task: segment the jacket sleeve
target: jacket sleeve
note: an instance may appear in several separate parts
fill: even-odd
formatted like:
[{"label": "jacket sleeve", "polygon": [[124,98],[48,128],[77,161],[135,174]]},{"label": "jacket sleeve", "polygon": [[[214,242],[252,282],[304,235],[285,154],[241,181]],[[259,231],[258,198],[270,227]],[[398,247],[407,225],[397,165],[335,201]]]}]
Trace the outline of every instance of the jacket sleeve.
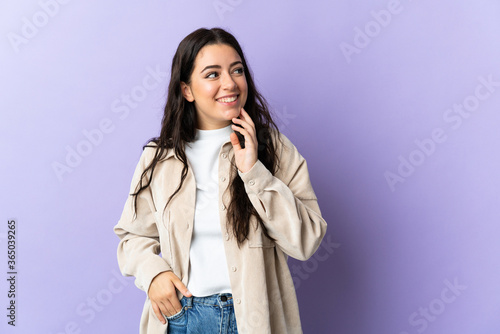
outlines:
[{"label": "jacket sleeve", "polygon": [[306,161],[300,154],[294,145],[284,135],[280,134],[284,145],[281,148],[277,146],[280,157],[280,169],[275,176],[258,160],[250,170],[244,173],[237,171],[244,183],[245,188],[250,200],[262,219],[265,226],[270,236],[276,240],[276,244],[288,255],[300,260],[306,260],[314,254],[325,234],[327,225],[321,214],[314,191],[311,184]]},{"label": "jacket sleeve", "polygon": [[[114,231],[120,239],[117,254],[119,267],[123,276],[135,276],[135,285],[147,293],[152,279],[161,272],[172,270],[167,262],[159,255],[160,251],[160,246],[158,229],[155,222],[155,209],[151,193],[150,186],[142,191],[136,198],[136,211],[134,208],[134,197],[129,195],[126,201],[120,220],[114,228]],[[130,187],[130,193],[134,193],[139,182],[146,165],[146,161],[152,149],[146,148],[143,152],[135,170]]]}]

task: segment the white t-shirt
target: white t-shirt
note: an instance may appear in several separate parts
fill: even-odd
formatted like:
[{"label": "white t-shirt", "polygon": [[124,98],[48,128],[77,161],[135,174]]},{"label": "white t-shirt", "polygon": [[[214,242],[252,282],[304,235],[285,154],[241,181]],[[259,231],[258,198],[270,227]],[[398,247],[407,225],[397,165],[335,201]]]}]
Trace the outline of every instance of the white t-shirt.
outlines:
[{"label": "white t-shirt", "polygon": [[219,191],[218,160],[222,144],[228,140],[230,135],[233,131],[230,125],[224,128],[213,130],[196,130],[195,142],[186,143],[185,150],[186,156],[192,168],[196,181],[196,203],[194,221],[193,234],[190,251],[189,279],[187,288],[194,296],[201,297],[219,293],[231,292],[230,284],[219,216]]}]

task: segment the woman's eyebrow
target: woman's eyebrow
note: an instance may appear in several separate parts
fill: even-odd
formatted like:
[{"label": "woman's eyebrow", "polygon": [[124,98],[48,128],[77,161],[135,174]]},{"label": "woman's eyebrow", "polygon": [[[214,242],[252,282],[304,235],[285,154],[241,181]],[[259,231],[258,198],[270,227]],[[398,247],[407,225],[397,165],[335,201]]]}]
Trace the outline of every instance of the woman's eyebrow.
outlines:
[{"label": "woman's eyebrow", "polygon": [[[204,68],[203,69],[203,70],[199,72],[202,73],[208,69],[217,68],[217,69],[221,69],[222,67],[219,65],[209,65]],[[232,67],[238,64],[242,64],[242,61],[236,61],[232,63],[231,63],[229,67]]]}]

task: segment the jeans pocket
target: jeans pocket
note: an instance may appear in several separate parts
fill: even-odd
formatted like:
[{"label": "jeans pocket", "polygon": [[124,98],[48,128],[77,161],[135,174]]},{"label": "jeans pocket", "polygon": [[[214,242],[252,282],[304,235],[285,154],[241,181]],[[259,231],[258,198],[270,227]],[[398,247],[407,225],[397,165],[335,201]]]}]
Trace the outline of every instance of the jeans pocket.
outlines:
[{"label": "jeans pocket", "polygon": [[168,322],[172,322],[181,320],[180,317],[181,319],[184,315],[186,311],[186,307],[182,307],[180,311],[175,314],[171,316],[165,317]]}]

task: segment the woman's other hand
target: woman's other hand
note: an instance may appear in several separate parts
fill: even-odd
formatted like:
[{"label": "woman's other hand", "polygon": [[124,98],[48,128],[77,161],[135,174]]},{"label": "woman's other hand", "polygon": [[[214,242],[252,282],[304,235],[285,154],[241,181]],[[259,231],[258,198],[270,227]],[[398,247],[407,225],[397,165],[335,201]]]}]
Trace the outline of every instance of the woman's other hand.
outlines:
[{"label": "woman's other hand", "polygon": [[153,278],[148,291],[148,296],[151,302],[154,312],[160,321],[164,324],[167,323],[164,316],[168,317],[177,313],[182,309],[181,304],[177,296],[176,289],[180,291],[185,297],[191,297],[192,295],[187,288],[177,276],[172,271],[167,271],[159,274]]},{"label": "woman's other hand", "polygon": [[232,129],[243,135],[245,139],[245,148],[242,149],[236,133],[231,133],[230,138],[234,151],[236,165],[241,172],[244,173],[250,170],[258,159],[258,142],[257,140],[255,126],[249,114],[242,108],[239,118],[232,118],[233,123],[243,126],[242,128],[233,124]]}]

